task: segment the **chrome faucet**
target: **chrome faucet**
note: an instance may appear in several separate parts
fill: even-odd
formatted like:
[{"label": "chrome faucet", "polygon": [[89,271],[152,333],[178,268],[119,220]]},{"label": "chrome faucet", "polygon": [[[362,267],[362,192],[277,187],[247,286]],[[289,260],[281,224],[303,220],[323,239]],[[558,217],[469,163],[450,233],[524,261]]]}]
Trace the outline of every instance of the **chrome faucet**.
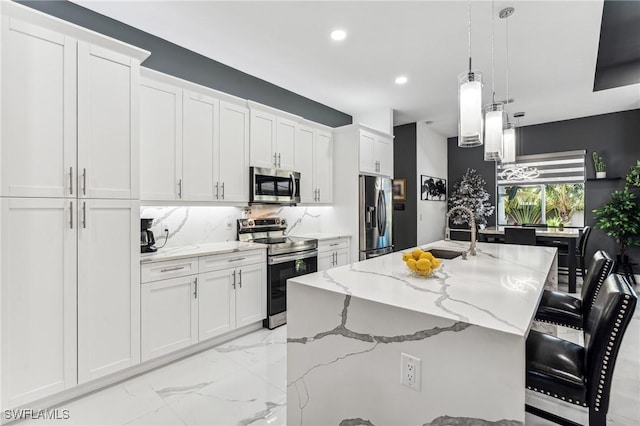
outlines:
[{"label": "chrome faucet", "polygon": [[472,210],[466,207],[462,206],[457,206],[452,208],[447,212],[446,217],[445,240],[450,241],[450,234],[449,219],[452,213],[458,210],[463,211],[467,216],[470,222],[471,232],[471,241],[470,245],[469,252],[472,256],[476,256],[476,227],[475,218],[474,214]]}]

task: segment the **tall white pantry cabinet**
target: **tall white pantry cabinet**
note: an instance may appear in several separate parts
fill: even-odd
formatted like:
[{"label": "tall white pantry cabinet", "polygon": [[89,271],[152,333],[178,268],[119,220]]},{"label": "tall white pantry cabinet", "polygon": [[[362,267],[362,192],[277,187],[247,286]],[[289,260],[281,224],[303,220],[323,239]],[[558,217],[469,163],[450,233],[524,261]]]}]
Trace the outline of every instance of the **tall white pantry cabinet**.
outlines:
[{"label": "tall white pantry cabinet", "polygon": [[1,21],[0,108],[0,361],[1,365],[0,402],[2,409],[17,407],[133,365],[140,362],[140,302],[138,246],[139,190],[138,104],[139,66],[149,53],[11,2],[0,2]]}]

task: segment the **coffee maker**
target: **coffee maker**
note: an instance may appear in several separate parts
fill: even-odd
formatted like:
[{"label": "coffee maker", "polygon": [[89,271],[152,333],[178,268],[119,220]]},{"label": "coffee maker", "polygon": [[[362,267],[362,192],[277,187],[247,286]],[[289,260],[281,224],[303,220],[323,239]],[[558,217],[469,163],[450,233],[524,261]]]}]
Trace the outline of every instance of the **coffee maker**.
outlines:
[{"label": "coffee maker", "polygon": [[156,252],[157,248],[154,246],[155,242],[154,234],[150,229],[152,225],[153,219],[141,218],[141,224],[140,247],[141,253],[145,253]]}]

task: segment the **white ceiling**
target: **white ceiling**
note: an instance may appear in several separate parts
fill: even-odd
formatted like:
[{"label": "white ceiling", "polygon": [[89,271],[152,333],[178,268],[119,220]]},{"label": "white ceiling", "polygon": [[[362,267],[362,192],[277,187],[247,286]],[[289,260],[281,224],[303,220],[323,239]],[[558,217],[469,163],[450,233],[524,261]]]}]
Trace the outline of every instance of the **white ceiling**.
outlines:
[{"label": "white ceiling", "polygon": [[[468,67],[467,1],[281,1],[114,1],[76,0],[78,4],[170,41],[213,59],[354,116],[384,108],[393,108],[395,125],[418,121],[433,121],[432,128],[449,137],[457,134],[457,76]],[[640,84],[596,92],[592,92],[599,38],[603,1],[513,1],[495,1],[495,13],[507,6],[515,6],[515,13],[509,20],[510,96],[516,100],[508,109],[510,113],[524,111],[527,116],[519,124],[527,125],[640,108]],[[491,93],[491,1],[471,1],[473,68],[482,72],[485,81],[483,102],[489,103]],[[505,99],[505,21],[495,17],[495,64],[496,100]],[[328,34],[337,27],[349,32],[343,43],[332,42]],[[403,86],[395,85],[394,78],[402,73],[410,80]]]}]

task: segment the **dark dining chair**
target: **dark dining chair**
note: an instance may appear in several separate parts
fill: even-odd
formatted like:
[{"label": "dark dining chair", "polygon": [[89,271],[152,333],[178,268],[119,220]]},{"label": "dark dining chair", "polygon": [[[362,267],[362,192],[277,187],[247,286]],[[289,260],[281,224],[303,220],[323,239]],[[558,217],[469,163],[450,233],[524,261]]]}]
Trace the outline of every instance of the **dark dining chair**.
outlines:
[{"label": "dark dining chair", "polygon": [[544,290],[535,318],[539,321],[578,329],[582,329],[584,325],[584,321],[593,304],[604,281],[612,272],[615,266],[615,262],[604,250],[599,250],[594,255],[589,265],[588,273],[584,279],[581,291],[581,299],[576,298],[566,293],[557,291]]},{"label": "dark dining chair", "polygon": [[591,231],[591,226],[584,226],[583,230],[577,245],[576,251],[576,255],[578,258],[580,266],[580,276],[584,278],[586,273],[585,266],[585,258],[587,245],[588,241]]},{"label": "dark dining chair", "polygon": [[[553,336],[532,330],[526,340],[526,388],[580,406],[589,408],[589,426],[606,426],[606,415],[608,410],[613,371],[622,339],[635,310],[637,298],[625,276],[612,274],[603,283],[591,311],[586,319],[584,330],[584,347]],[[524,411],[556,423],[567,425],[578,425],[576,423],[527,404]]]},{"label": "dark dining chair", "polygon": [[504,240],[505,244],[535,245],[536,245],[536,232],[535,228],[514,228],[508,227],[504,229]]}]

